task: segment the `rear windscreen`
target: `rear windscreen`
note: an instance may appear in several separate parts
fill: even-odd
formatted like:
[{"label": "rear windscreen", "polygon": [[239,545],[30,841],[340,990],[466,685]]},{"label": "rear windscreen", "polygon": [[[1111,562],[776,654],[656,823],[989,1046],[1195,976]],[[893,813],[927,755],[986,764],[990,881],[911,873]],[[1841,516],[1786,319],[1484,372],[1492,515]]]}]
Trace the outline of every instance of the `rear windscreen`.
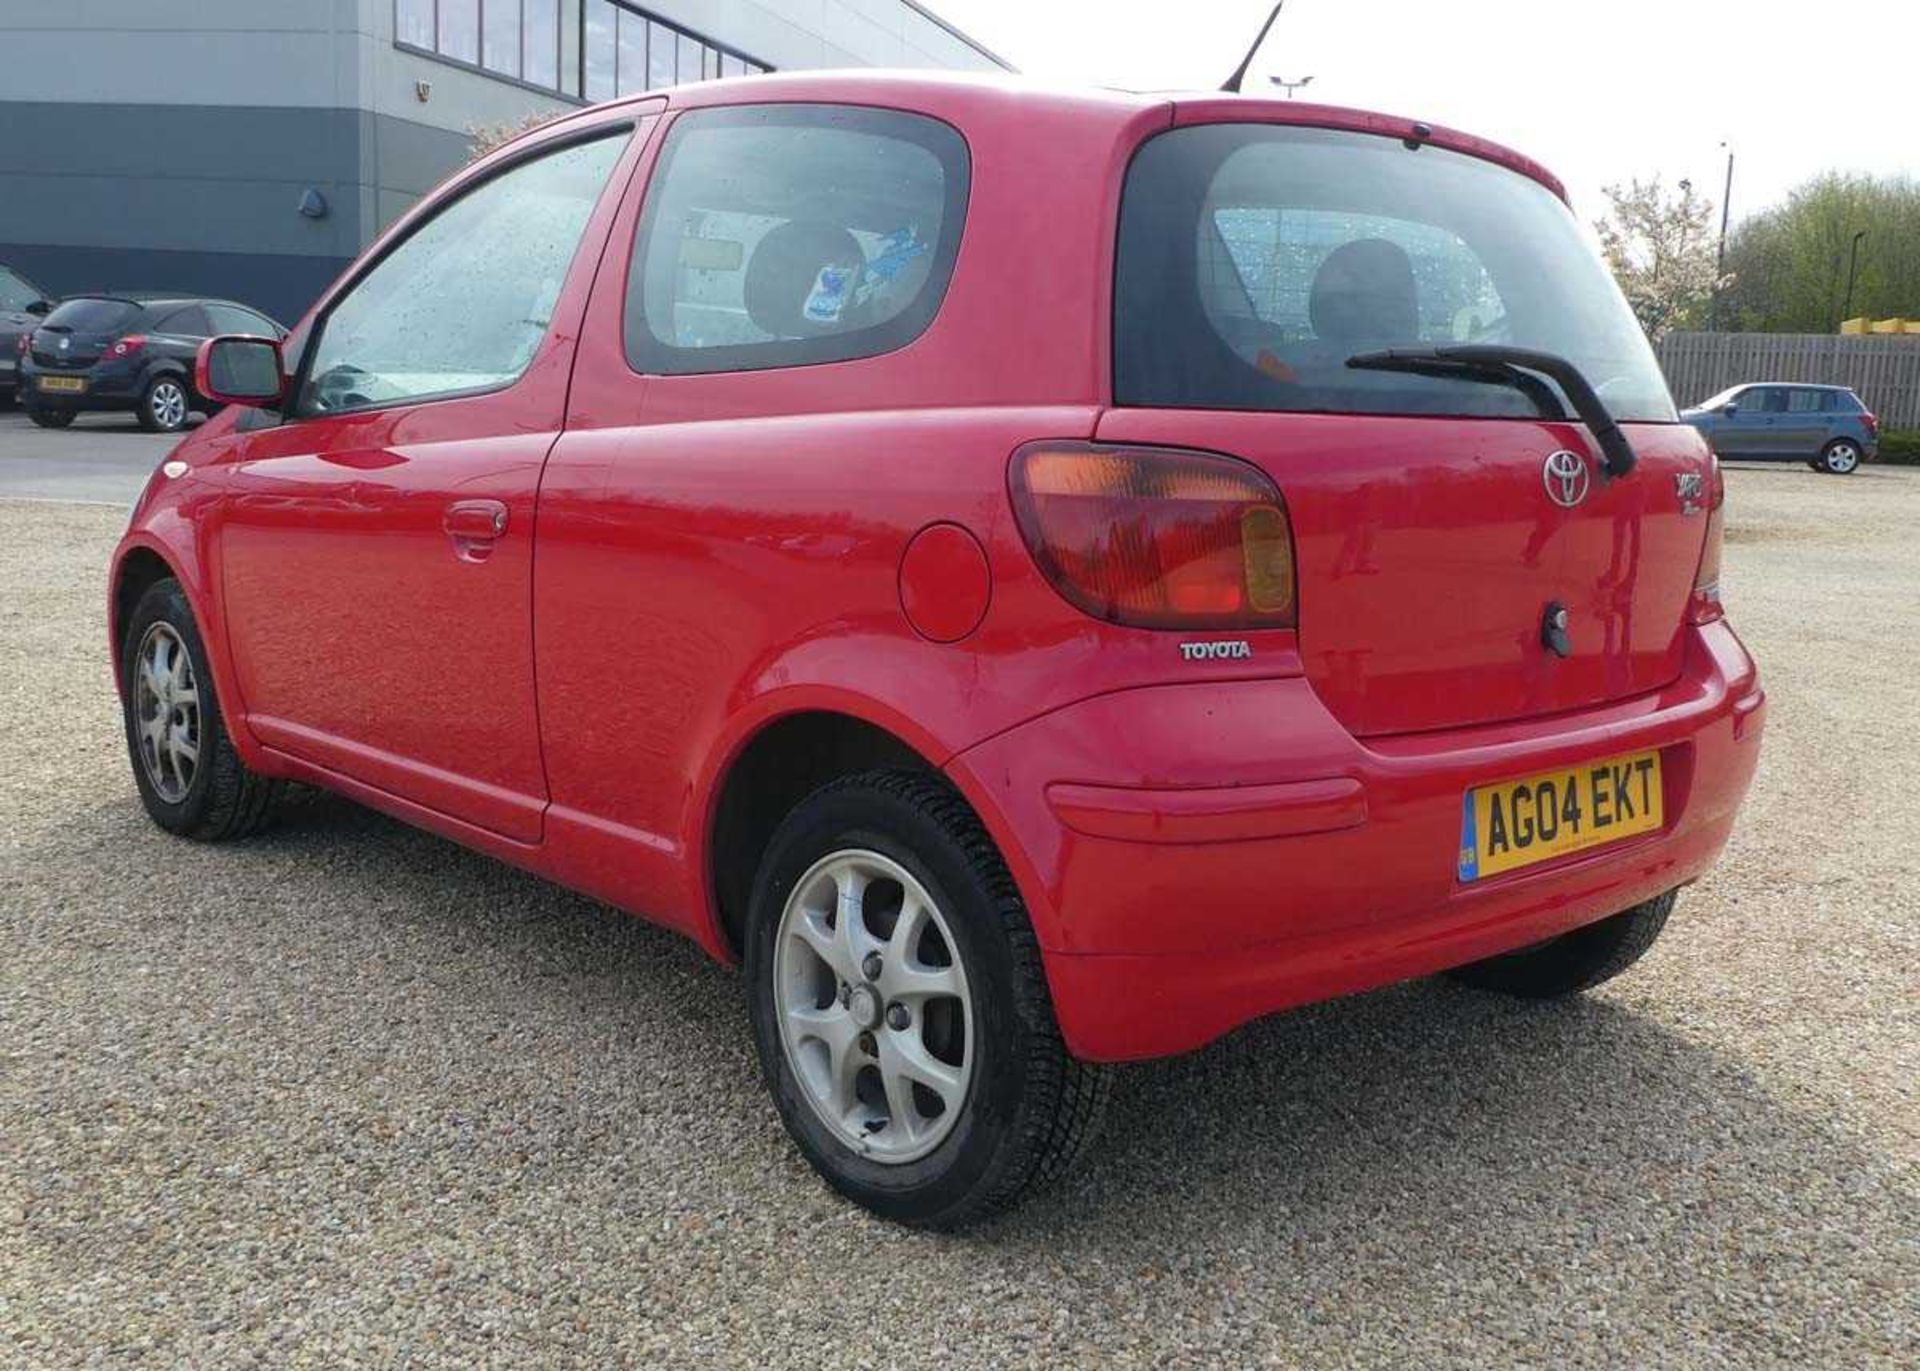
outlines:
[{"label": "rear windscreen", "polygon": [[141,306],[129,301],[97,298],[78,298],[62,303],[48,315],[44,327],[66,329],[76,333],[105,333],[121,329],[140,312]]},{"label": "rear windscreen", "polygon": [[1473,156],[1375,135],[1274,125],[1222,124],[1175,129],[1145,143],[1129,168],[1122,202],[1115,298],[1115,391],[1121,405],[1295,411],[1534,417],[1539,411],[1519,389],[1456,378],[1349,369],[1347,357],[1384,348],[1494,342],[1560,354],[1576,362],[1617,419],[1671,421],[1674,407],[1645,335],[1565,205],[1541,183]]}]

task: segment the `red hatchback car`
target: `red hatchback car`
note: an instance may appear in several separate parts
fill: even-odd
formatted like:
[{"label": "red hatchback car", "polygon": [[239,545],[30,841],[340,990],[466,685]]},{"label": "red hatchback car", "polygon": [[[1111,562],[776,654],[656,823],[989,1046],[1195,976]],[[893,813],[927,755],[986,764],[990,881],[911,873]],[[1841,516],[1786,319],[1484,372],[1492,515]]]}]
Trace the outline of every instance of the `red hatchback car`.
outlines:
[{"label": "red hatchback car", "polygon": [[1171,98],[1046,90],[1009,81],[865,74],[727,80],[573,114],[465,169],[376,243],[285,342],[222,337],[200,353],[200,390],[236,406],[188,437],[143,493],[111,570],[111,633],[135,782],[166,830],[216,840],[254,828],[285,779],[326,787],[680,930],[749,977],[752,1026],[769,1090],[798,1147],[838,1190],[892,1219],[950,1227],[1013,1201],[1062,1169],[1095,1130],[1110,1063],[1186,1051],[1275,1010],[1438,971],[1524,997],[1576,993],[1631,964],[1723,846],[1756,763],[1765,697],[1718,601],[1722,484],[1705,443],[1678,418],[1646,342],[1546,170],[1486,141],[1398,118],[1234,96]]}]

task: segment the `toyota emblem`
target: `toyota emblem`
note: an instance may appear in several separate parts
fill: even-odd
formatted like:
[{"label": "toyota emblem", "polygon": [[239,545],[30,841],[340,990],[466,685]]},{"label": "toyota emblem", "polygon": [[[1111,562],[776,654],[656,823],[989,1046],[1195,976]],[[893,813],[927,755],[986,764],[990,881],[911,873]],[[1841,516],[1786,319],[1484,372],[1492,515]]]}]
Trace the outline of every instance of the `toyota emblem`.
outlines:
[{"label": "toyota emblem", "polygon": [[1543,484],[1550,499],[1559,507],[1571,509],[1582,503],[1588,494],[1590,485],[1590,469],[1585,459],[1573,451],[1562,449],[1549,454],[1545,460],[1543,471]]}]

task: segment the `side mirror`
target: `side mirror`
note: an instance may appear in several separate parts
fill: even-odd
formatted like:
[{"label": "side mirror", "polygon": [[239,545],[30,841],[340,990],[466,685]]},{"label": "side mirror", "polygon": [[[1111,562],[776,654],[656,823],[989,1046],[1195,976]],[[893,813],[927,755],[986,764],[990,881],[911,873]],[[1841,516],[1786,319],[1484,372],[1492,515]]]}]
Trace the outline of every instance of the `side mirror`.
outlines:
[{"label": "side mirror", "polygon": [[1720,407],[1720,412],[1723,416],[1732,417],[1738,413],[1738,404],[1730,402]]},{"label": "side mirror", "polygon": [[23,310],[26,314],[37,317],[44,317],[52,312],[54,305],[50,300],[40,299],[28,303]]},{"label": "side mirror", "polygon": [[206,340],[198,350],[195,369],[195,389],[214,403],[259,408],[275,407],[282,398],[285,386],[281,346],[277,340],[243,335],[225,335]]}]

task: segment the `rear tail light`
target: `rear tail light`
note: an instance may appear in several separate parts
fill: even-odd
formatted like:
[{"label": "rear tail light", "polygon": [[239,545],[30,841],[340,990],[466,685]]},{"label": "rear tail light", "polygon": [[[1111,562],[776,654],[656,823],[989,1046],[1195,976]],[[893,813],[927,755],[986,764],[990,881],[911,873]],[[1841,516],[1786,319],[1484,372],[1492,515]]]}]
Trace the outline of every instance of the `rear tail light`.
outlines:
[{"label": "rear tail light", "polygon": [[24,333],[17,339],[17,352],[24,356],[30,351],[32,339],[32,333]]},{"label": "rear tail light", "polygon": [[146,335],[128,335],[114,342],[109,349],[109,354],[115,358],[134,355],[143,349],[147,342]]},{"label": "rear tail light", "polygon": [[1709,504],[1704,546],[1689,605],[1689,622],[1702,624],[1721,618],[1723,613],[1719,584],[1724,536],[1725,483],[1718,457],[1710,455]]},{"label": "rear tail light", "polygon": [[1877,416],[1871,412],[1863,412],[1864,425],[1870,437],[1878,437],[1879,428]]},{"label": "rear tail light", "polygon": [[1110,622],[1148,628],[1290,628],[1296,624],[1296,588],[1290,523],[1280,493],[1262,472],[1234,458],[1196,452],[1053,442],[1030,444],[1014,454],[1009,489],[1020,530],[1041,571],[1064,597],[1087,614]]}]

